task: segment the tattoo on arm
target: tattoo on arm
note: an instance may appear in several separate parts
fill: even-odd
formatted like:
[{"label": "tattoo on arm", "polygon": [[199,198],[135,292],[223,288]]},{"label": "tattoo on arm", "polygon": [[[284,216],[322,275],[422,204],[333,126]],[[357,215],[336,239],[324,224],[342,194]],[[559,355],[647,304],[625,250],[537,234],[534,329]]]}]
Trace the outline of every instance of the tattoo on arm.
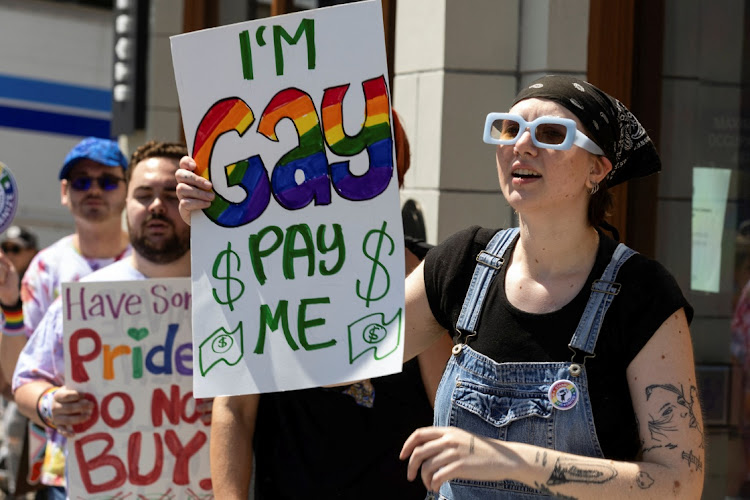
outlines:
[{"label": "tattoo on arm", "polygon": [[647,489],[651,487],[655,480],[646,472],[643,471],[638,473],[636,480],[637,485],[642,489]]},{"label": "tattoo on arm", "polygon": [[669,443],[665,445],[657,445],[646,448],[642,450],[642,453],[646,453],[660,448],[666,448],[671,450],[677,448],[677,444]]},{"label": "tattoo on arm", "polygon": [[652,439],[656,441],[661,441],[661,438],[668,438],[666,432],[673,432],[679,429],[674,421],[674,417],[676,410],[676,406],[670,402],[668,402],[662,405],[657,416],[650,415],[651,419],[648,423],[649,431]]},{"label": "tattoo on arm", "polygon": [[691,465],[695,466],[695,469],[698,471],[702,470],[703,467],[701,459],[693,454],[692,450],[687,454],[684,450],[681,455],[683,460],[688,462],[689,469]]},{"label": "tattoo on arm", "polygon": [[673,395],[661,405],[656,415],[650,415],[648,427],[652,440],[660,442],[664,439],[668,440],[668,433],[678,431],[680,419],[687,419],[689,427],[697,430],[701,437],[700,449],[704,447],[704,435],[695,413],[694,407],[698,401],[697,388],[693,385],[686,396],[683,386],[677,387],[671,384],[654,384],[645,388],[647,402],[659,389]]},{"label": "tattoo on arm", "polygon": [[638,418],[637,414],[634,415],[635,421],[636,431],[639,437],[640,448],[642,449],[645,443],[645,441],[642,436],[640,428],[640,421]]},{"label": "tattoo on arm", "polygon": [[549,485],[555,485],[564,484],[572,482],[585,483],[603,483],[609,481],[618,475],[615,468],[607,464],[602,464],[575,459],[558,458],[551,475],[546,484]]},{"label": "tattoo on arm", "polygon": [[546,485],[535,482],[535,487],[542,493],[549,496],[552,496],[566,500],[578,500],[577,497],[568,496],[558,493],[552,492]]}]

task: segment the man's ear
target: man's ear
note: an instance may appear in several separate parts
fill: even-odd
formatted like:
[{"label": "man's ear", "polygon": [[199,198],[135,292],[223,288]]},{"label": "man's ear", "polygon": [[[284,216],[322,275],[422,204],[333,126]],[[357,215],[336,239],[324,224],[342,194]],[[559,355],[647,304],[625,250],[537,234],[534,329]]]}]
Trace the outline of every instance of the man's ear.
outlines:
[{"label": "man's ear", "polygon": [[68,180],[64,178],[61,182],[61,205],[66,206],[68,206],[69,196],[69,189]]}]

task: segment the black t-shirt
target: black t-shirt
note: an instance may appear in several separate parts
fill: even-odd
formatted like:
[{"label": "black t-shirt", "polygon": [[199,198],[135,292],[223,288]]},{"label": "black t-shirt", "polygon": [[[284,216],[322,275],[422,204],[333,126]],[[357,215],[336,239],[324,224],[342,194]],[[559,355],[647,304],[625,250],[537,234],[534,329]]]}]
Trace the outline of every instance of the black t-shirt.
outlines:
[{"label": "black t-shirt", "polygon": [[405,363],[402,373],[371,379],[375,392],[373,408],[358,405],[352,396],[342,392],[347,386],[339,388],[320,388],[264,394],[260,398],[254,443],[256,471],[256,500],[294,500],[306,498],[337,499],[371,499],[422,500],[426,492],[421,480],[407,481],[407,462],[399,460],[399,453],[407,437],[417,428],[431,425],[433,413],[422,382],[417,359]]},{"label": "black t-shirt", "polygon": [[[350,386],[311,389],[264,394],[260,397],[254,442],[255,462],[255,500],[339,499],[376,500],[422,500],[427,493],[420,479],[410,482],[406,479],[407,462],[399,460],[399,453],[406,439],[415,429],[432,425],[433,413],[422,380],[417,358],[404,364],[402,373],[371,379],[375,392],[372,408],[358,405],[353,397],[343,392]],[[421,259],[431,247],[425,242],[406,237],[405,246]]]},{"label": "black t-shirt", "polygon": [[[621,267],[616,280],[622,288],[607,312],[595,349],[596,356],[585,361],[597,435],[605,456],[612,459],[631,460],[638,456],[639,438],[626,377],[626,368],[665,320],[677,310],[684,307],[689,322],[694,313],[671,274],[657,262],[636,253]],[[584,286],[574,299],[557,311],[543,314],[532,314],[513,307],[507,300],[504,285],[507,266],[503,266],[489,287],[476,328],[478,334],[468,342],[472,348],[498,362],[569,362],[573,353],[568,347],[589,297],[592,282],[601,277],[616,247],[616,242],[600,233],[600,244],[594,266]],[[457,321],[476,263],[476,255],[484,249],[496,231],[475,226],[457,233],[430,251],[425,260],[425,284],[431,309],[438,322],[455,335]],[[583,358],[579,353],[575,360],[582,362]]]}]

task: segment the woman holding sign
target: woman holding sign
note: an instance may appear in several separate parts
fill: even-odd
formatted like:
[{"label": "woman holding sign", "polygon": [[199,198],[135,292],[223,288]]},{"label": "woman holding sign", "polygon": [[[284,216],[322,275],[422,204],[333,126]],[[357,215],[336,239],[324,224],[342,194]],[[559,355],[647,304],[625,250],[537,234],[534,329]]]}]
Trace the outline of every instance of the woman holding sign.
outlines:
[{"label": "woman holding sign", "polygon": [[[620,102],[585,81],[563,76],[546,76],[519,92],[509,113],[490,113],[485,122],[484,142],[495,145],[497,169],[502,194],[518,214],[519,227],[501,231],[476,227],[461,231],[436,247],[407,279],[405,360],[417,355],[448,330],[456,342],[436,396],[434,427],[419,428],[405,441],[400,457],[408,462],[408,476],[448,499],[560,497],[571,498],[700,498],[704,476],[704,435],[688,324],[694,314],[672,276],[661,265],[619,244],[599,230],[612,200],[607,187],[661,170],[659,156],[641,124]],[[191,209],[204,200],[200,181],[184,170],[177,174],[182,187],[181,209]]]},{"label": "woman holding sign", "polygon": [[585,81],[563,76],[546,76],[520,91],[509,113],[490,113],[485,121],[484,142],[495,145],[497,169],[502,194],[518,214],[519,228],[502,231],[473,227],[456,234],[431,251],[407,281],[407,356],[414,356],[442,331],[452,331],[456,343],[435,400],[435,426],[416,430],[405,443],[400,458],[409,461],[409,479],[420,478],[429,490],[440,491],[440,498],[527,498],[552,495],[567,498],[700,498],[704,475],[704,435],[688,324],[693,312],[672,276],[661,265],[617,243],[599,230],[611,201],[607,187],[660,170],[660,159],[644,128],[620,102]]}]

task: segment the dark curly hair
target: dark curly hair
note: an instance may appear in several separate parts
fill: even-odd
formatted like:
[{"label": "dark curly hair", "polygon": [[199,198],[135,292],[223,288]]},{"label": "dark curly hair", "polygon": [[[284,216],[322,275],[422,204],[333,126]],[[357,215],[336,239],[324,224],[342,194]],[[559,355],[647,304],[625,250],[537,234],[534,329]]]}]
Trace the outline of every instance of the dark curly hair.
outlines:
[{"label": "dark curly hair", "polygon": [[186,145],[182,143],[172,142],[166,142],[151,140],[138,147],[131,155],[129,165],[126,171],[126,180],[129,182],[132,176],[132,173],[138,163],[144,160],[155,157],[175,159],[177,163],[184,156],[188,154]]}]

